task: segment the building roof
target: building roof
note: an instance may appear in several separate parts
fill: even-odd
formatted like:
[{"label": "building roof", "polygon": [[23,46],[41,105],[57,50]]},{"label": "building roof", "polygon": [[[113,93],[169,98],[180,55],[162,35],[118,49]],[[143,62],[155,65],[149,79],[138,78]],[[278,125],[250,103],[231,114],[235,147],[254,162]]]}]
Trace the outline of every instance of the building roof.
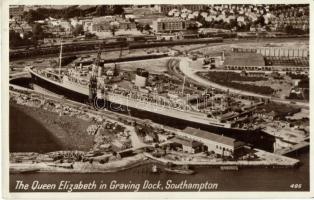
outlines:
[{"label": "building roof", "polygon": [[183,19],[178,17],[166,17],[164,18],[158,18],[157,21],[160,22],[174,22],[185,21],[187,21]]},{"label": "building roof", "polygon": [[265,63],[264,58],[262,54],[252,53],[234,53],[234,52],[229,55],[226,55],[224,63],[224,65],[237,66],[265,66]]},{"label": "building roof", "polygon": [[234,146],[235,139],[221,135],[216,134],[209,132],[198,129],[192,128],[193,127],[188,127],[183,130],[183,132],[184,132],[191,135],[195,135],[194,136],[209,140],[219,143],[224,144],[230,146]]},{"label": "building roof", "polygon": [[86,10],[96,7],[95,5],[79,5],[78,8],[82,10]]},{"label": "building roof", "polygon": [[96,17],[92,19],[93,23],[103,23],[115,21],[120,21],[124,20],[120,17],[116,16],[103,16],[99,17]]},{"label": "building roof", "polygon": [[191,140],[178,137],[176,137],[169,140],[175,143],[182,144],[184,146],[188,146],[193,148],[198,146],[203,145],[199,142]]}]

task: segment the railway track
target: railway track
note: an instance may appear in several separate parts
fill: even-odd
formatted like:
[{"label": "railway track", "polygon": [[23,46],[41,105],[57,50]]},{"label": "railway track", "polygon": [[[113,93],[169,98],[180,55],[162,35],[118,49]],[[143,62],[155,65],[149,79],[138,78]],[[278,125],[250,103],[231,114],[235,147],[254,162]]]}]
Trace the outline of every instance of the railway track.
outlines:
[{"label": "railway track", "polygon": [[[121,48],[132,49],[150,48],[157,47],[179,45],[197,44],[212,43],[216,43],[223,42],[223,38],[203,38],[201,39],[182,40],[168,41],[156,41],[134,42],[120,41],[108,43],[103,42],[79,43],[67,44],[63,45],[63,51],[64,55],[73,55],[73,54],[77,55],[78,52],[94,52],[98,51],[100,45],[102,45],[102,49],[105,51],[117,51],[121,49]],[[14,51],[10,51],[9,55],[10,61],[22,59],[29,57],[35,57],[42,56],[40,57],[46,56],[59,55],[60,47],[56,45],[51,47],[42,47],[35,49],[25,49]]]}]

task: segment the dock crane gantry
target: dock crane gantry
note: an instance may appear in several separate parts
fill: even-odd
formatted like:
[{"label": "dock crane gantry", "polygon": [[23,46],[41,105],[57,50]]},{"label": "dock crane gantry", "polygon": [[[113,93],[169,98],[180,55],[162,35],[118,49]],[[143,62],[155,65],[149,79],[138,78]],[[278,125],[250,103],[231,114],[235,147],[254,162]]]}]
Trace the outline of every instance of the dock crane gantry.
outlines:
[{"label": "dock crane gantry", "polygon": [[100,43],[99,47],[96,59],[95,58],[94,67],[95,67],[92,72],[90,79],[89,88],[89,103],[92,104],[95,99],[97,95],[97,73],[98,69],[100,66],[101,54],[102,50],[102,46]]}]

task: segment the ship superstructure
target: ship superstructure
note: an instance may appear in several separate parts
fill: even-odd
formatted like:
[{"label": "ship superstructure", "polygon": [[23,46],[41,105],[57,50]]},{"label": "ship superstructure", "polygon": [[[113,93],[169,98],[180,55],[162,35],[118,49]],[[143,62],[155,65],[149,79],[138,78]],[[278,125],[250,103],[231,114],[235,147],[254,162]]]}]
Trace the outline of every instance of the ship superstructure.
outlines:
[{"label": "ship superstructure", "polygon": [[[247,123],[240,124],[241,117],[245,117],[250,113],[250,109],[242,112],[234,112],[232,111],[222,114],[221,111],[225,110],[227,102],[223,102],[221,97],[220,107],[208,106],[208,104],[213,105],[214,98],[206,97],[202,95],[192,97],[187,95],[179,98],[170,92],[169,90],[168,95],[161,95],[155,91],[149,93],[134,89],[135,90],[130,90],[120,87],[115,84],[106,84],[107,77],[102,75],[102,68],[94,64],[90,66],[71,68],[66,71],[63,71],[61,75],[54,72],[51,69],[41,70],[34,68],[28,68],[32,76],[48,82],[62,88],[85,96],[88,101],[92,103],[97,99],[102,99],[108,102],[119,104],[131,108],[141,109],[151,112],[155,112],[163,115],[195,122],[210,125],[228,128],[250,129],[254,129],[254,127],[249,127]],[[201,101],[195,104],[191,103],[196,98]]]}]

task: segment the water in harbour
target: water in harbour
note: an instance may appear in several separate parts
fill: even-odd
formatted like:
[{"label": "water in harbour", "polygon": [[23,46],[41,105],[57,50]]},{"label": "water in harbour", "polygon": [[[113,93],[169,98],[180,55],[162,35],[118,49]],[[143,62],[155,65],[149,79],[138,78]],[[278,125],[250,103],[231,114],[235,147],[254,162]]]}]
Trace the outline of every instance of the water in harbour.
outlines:
[{"label": "water in harbour", "polygon": [[[125,192],[134,190],[128,190],[110,189],[110,183],[115,180],[119,183],[132,183],[144,185],[142,184],[147,180],[154,183],[160,181],[163,188],[163,190],[154,190],[157,191],[179,191],[177,190],[166,190],[166,183],[170,181],[174,183],[179,183],[185,180],[189,183],[204,183],[207,181],[210,183],[217,183],[218,185],[217,191],[300,191],[309,191],[309,153],[304,153],[296,157],[303,163],[299,168],[291,169],[277,168],[279,169],[267,168],[243,168],[238,171],[222,171],[218,168],[200,167],[195,167],[196,174],[192,175],[174,174],[162,171],[161,172],[156,174],[151,172],[152,165],[149,164],[130,169],[123,171],[112,173],[72,174],[70,173],[41,173],[19,174],[10,174],[10,191],[15,192],[19,192],[19,190],[15,190],[16,182],[18,180],[23,180],[25,183],[32,184],[33,181],[37,180],[41,183],[54,183],[58,185],[62,180],[70,181],[73,183],[78,183],[81,181],[88,183],[95,180],[96,184],[105,183],[109,186],[104,190],[97,189],[91,191],[109,191],[107,192],[120,191]],[[301,188],[297,189],[291,188],[291,184],[301,184]],[[57,189],[53,191],[64,192],[66,191]],[[140,191],[145,191],[145,189],[140,188]],[[190,190],[182,190],[186,192]],[[201,190],[205,192],[209,190]],[[162,166],[159,168],[162,170]]]}]

